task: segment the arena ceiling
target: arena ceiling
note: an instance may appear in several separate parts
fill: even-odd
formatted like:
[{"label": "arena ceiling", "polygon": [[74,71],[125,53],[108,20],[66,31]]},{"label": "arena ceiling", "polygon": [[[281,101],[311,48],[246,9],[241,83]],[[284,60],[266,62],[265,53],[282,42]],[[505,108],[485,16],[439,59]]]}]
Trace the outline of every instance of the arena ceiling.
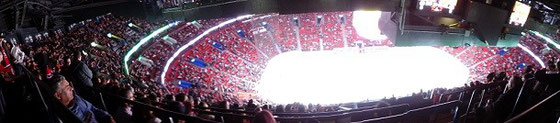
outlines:
[{"label": "arena ceiling", "polygon": [[560,13],[560,1],[556,0],[536,0],[540,2],[541,2],[555,10],[551,11],[557,14]]},{"label": "arena ceiling", "polygon": [[[26,28],[36,28],[39,30],[45,31],[49,29],[62,27],[66,25],[68,19],[73,20],[71,19],[77,18],[83,20],[83,18],[90,18],[99,15],[97,11],[90,12],[89,9],[96,7],[102,7],[122,3],[129,2],[126,0],[0,0],[0,32],[6,32]],[[84,8],[89,10],[78,14],[71,12],[83,10]],[[111,11],[104,11],[106,13]],[[114,9],[106,9],[110,10]]]},{"label": "arena ceiling", "polygon": [[[315,12],[344,11],[351,11],[359,9],[400,12],[400,2],[403,0],[303,0],[237,0],[238,3],[227,6],[222,6],[206,8],[200,8],[192,9],[185,13],[163,13],[150,15],[150,12],[146,10],[142,11],[143,7],[138,1],[118,0],[0,0],[0,32],[7,32],[23,28],[34,27],[42,31],[62,27],[71,23],[77,22],[110,12],[122,16],[131,16],[154,21],[165,20],[184,20],[189,21],[195,19],[204,19],[230,17],[235,17],[241,15],[250,13],[254,14],[267,13],[272,13],[289,14]],[[416,18],[414,23],[423,23],[429,25],[438,25],[438,18],[453,18],[456,22],[465,17],[449,14],[445,15],[439,14],[412,13],[407,17]],[[537,1],[551,9],[544,9],[540,8],[538,9],[560,17],[560,1],[556,0],[530,0]],[[405,0],[410,6],[413,5],[415,0]],[[539,18],[539,14],[534,17]],[[476,2],[481,0],[472,0]],[[136,5],[130,4],[135,2]],[[80,11],[87,9],[87,11]],[[118,14],[119,12],[124,14]]]}]

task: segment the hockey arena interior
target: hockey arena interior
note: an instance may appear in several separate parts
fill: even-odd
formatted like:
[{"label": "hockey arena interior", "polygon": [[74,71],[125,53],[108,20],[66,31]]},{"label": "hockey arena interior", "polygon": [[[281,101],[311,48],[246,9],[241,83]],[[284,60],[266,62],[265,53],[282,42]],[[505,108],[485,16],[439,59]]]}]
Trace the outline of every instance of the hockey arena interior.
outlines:
[{"label": "hockey arena interior", "polygon": [[552,0],[94,0],[0,0],[0,122],[13,123],[81,123],[274,123],[368,123],[372,122],[407,123],[503,123],[533,122],[544,123],[560,122],[560,24],[560,1]]}]

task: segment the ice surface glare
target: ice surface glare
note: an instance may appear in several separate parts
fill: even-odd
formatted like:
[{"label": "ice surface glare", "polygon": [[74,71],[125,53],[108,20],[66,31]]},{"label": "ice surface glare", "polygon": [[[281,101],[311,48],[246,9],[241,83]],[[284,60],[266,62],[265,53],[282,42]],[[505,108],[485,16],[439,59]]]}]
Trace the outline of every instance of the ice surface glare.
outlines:
[{"label": "ice surface glare", "polygon": [[422,89],[427,90],[439,87],[443,87],[448,88],[461,86],[466,83],[469,76],[468,68],[457,59],[451,55],[439,49],[431,47],[395,47],[393,48],[380,48],[368,53],[324,51],[304,52],[294,51],[281,54],[276,56],[269,61],[260,81],[256,88],[259,96],[266,100],[276,103],[283,104],[298,102],[305,104],[311,103],[316,104],[332,104],[380,99],[384,97],[400,97],[409,95]]},{"label": "ice surface glare", "polygon": [[387,38],[386,36],[382,35],[381,36],[381,32],[379,28],[379,21],[381,17],[382,12],[380,11],[354,11],[353,14],[352,24],[358,35],[364,38],[371,40],[383,40]]}]

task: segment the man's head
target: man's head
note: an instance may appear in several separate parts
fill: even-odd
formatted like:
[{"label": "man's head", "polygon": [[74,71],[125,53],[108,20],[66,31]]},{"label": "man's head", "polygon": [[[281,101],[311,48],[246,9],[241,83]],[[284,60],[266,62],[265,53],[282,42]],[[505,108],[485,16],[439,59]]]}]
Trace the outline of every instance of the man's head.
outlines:
[{"label": "man's head", "polygon": [[134,91],[130,88],[125,88],[123,89],[122,89],[119,95],[120,96],[130,100],[135,100],[134,95]]},{"label": "man's head", "polygon": [[254,103],[253,99],[250,99],[248,102],[248,104],[253,105]]},{"label": "man's head", "polygon": [[165,96],[165,99],[168,101],[175,101],[175,97],[173,95],[169,94]]},{"label": "man's head", "polygon": [[521,77],[517,76],[512,76],[514,77],[511,77],[509,81],[507,87],[508,85],[508,90],[511,90],[516,88],[520,88],[522,86],[523,82]]},{"label": "man's head", "polygon": [[548,82],[548,80],[550,80],[548,76],[546,74],[546,69],[540,69],[542,70],[537,70],[535,73],[534,78],[539,81],[542,82]]},{"label": "man's head", "polygon": [[74,57],[75,60],[77,61],[81,61],[82,59],[82,55],[80,51],[76,51],[78,52],[75,52]]},{"label": "man's head", "polygon": [[556,65],[553,60],[549,60],[547,64],[548,65],[548,69],[551,70],[556,70]]},{"label": "man's head", "polygon": [[72,62],[71,57],[65,57],[64,59],[65,61],[64,66],[70,66]]},{"label": "man's head", "polygon": [[182,93],[180,93],[176,95],[175,96],[176,101],[183,102],[187,101],[188,98],[187,98],[186,94]]},{"label": "man's head", "polygon": [[489,82],[493,81],[495,76],[497,75],[495,74],[497,73],[493,72],[489,74],[488,74],[486,78],[487,78],[487,82]]},{"label": "man's head", "polygon": [[302,104],[298,105],[298,112],[301,113],[305,113],[306,112],[306,108],[305,105],[300,105]]},{"label": "man's head", "polygon": [[57,99],[63,104],[68,107],[74,98],[73,92],[74,88],[70,86],[69,82],[64,78],[66,77],[59,75],[57,75],[53,77],[50,83],[49,83],[54,93],[53,96]]},{"label": "man's head", "polygon": [[282,105],[278,105],[277,107],[276,105],[276,110],[275,111],[279,113],[281,113],[285,112],[284,106]]},{"label": "man's head", "polygon": [[[134,93],[134,91],[130,88],[123,88],[125,89],[121,89],[119,93],[119,97],[120,96],[129,100],[135,100]],[[128,103],[123,103],[124,105],[122,106],[128,107],[132,107],[132,105]]]},{"label": "man's head", "polygon": [[532,65],[528,65],[525,69],[524,72],[525,74],[530,73],[532,73],[535,66],[531,64]]},{"label": "man's head", "polygon": [[220,103],[220,108],[229,109],[230,109],[229,102],[227,101],[223,101],[221,102]]}]

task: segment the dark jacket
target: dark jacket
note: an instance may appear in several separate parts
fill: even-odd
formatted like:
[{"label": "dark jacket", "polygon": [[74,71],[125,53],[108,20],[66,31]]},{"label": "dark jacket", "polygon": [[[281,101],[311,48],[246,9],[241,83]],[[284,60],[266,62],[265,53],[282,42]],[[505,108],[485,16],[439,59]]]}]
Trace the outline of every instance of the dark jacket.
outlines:
[{"label": "dark jacket", "polygon": [[[507,118],[510,113],[512,113],[515,102],[516,101],[520,91],[521,87],[516,87],[511,90],[499,96],[497,100],[494,103],[494,115],[495,115],[498,122],[503,122],[508,119]],[[521,107],[519,103],[517,107]]]},{"label": "dark jacket", "polygon": [[72,77],[76,82],[74,83],[80,84],[86,86],[93,87],[92,78],[93,78],[93,74],[90,68],[83,62],[79,62],[77,63],[72,65],[70,73],[71,73]]},{"label": "dark jacket", "polygon": [[111,117],[107,112],[97,108],[87,101],[83,99],[77,95],[75,95],[74,98],[74,104],[73,106],[69,108],[73,114],[74,114],[80,119],[85,122],[89,121],[89,123],[105,122],[110,120]]},{"label": "dark jacket", "polygon": [[75,89],[76,94],[81,96],[85,99],[93,103],[97,106],[101,106],[97,100],[98,100],[95,93],[89,88],[93,87],[92,78],[93,75],[92,72],[87,65],[83,62],[77,62],[76,64],[72,64],[72,65],[69,70],[70,78],[73,81],[70,83],[74,84],[72,85]]}]

